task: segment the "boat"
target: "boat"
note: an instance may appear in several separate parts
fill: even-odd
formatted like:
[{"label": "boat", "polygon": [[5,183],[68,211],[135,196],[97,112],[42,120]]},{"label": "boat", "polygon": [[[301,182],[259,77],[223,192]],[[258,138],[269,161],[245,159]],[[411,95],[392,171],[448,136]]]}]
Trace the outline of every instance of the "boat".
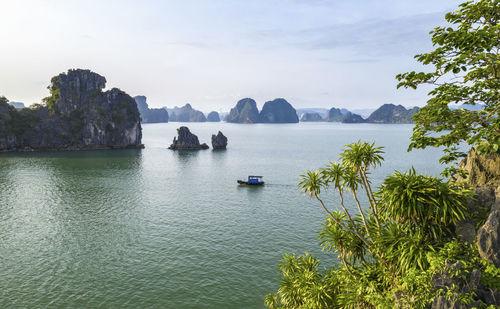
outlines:
[{"label": "boat", "polygon": [[241,180],[237,180],[237,183],[240,185],[254,185],[252,186],[264,185],[264,181],[262,181],[263,176],[248,176],[248,180],[246,181]]}]

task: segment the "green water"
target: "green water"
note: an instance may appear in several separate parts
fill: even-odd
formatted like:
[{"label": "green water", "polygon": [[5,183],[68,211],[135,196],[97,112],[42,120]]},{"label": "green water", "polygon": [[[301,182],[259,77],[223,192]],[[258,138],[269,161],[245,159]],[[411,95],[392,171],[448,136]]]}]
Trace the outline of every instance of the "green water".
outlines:
[{"label": "green water", "polygon": [[[220,130],[229,138],[228,151],[175,152],[167,149],[180,123],[143,125],[144,150],[27,153],[23,154],[1,154],[0,163],[0,308],[13,307],[190,308],[262,308],[265,294],[275,290],[279,284],[277,266],[283,252],[302,253],[307,250],[319,255],[325,266],[336,261],[332,254],[321,254],[316,232],[320,228],[323,215],[319,206],[300,194],[296,187],[298,177],[304,170],[319,167],[336,158],[343,145],[360,139],[370,141],[386,147],[385,164],[371,175],[375,185],[394,169],[405,170],[412,165],[420,172],[437,175],[442,168],[436,163],[440,153],[434,150],[407,153],[408,139],[411,133],[411,125],[393,125],[310,123],[283,125],[243,125],[220,123],[188,124],[192,132],[198,135],[201,141],[210,144],[210,135]],[[252,174],[263,175],[267,185],[261,188],[237,187],[236,181]],[[327,198],[331,205],[335,200],[333,195]]]}]

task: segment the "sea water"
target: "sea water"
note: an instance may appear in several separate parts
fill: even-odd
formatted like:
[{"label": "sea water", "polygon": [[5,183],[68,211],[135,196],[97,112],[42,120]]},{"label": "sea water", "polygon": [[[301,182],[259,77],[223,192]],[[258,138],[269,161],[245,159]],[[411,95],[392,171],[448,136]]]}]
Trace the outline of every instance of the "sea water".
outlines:
[{"label": "sea water", "polygon": [[[323,266],[327,267],[336,261],[334,253],[321,251],[317,233],[325,217],[319,205],[302,194],[297,187],[300,175],[306,170],[315,169],[337,159],[345,144],[360,140],[372,142],[385,147],[385,160],[382,166],[373,170],[370,176],[375,188],[393,170],[406,171],[413,165],[418,172],[436,175],[444,168],[437,163],[441,153],[435,149],[407,152],[412,125],[394,125],[319,123],[279,124],[173,123],[143,125],[144,150],[123,150],[0,154],[0,308],[15,307],[190,308],[262,308],[265,295],[276,290],[279,285],[278,263],[284,252],[302,254],[307,250],[319,257]],[[211,135],[221,131],[228,137],[228,149],[224,151],[203,150],[186,152],[167,150],[180,125],[187,125],[200,140],[210,145]],[[262,175],[266,184],[262,187],[238,187],[236,181],[249,175]],[[325,192],[325,200],[332,209],[337,208],[335,193]]]}]

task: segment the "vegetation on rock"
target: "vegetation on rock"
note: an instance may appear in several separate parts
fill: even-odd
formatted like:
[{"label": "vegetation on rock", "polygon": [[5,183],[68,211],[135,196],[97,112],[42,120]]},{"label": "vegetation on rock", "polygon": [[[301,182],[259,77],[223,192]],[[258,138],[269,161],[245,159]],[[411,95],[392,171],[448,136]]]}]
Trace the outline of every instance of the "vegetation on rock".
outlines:
[{"label": "vegetation on rock", "polygon": [[17,110],[13,107],[8,105],[6,99],[2,98],[0,104],[0,151],[25,150],[51,150],[92,149],[136,147],[141,147],[142,130],[140,124],[140,116],[134,99],[121,90],[114,88],[106,92],[102,91],[106,82],[105,78],[89,70],[75,69],[58,75],[52,78],[49,86],[50,96],[43,99],[44,105],[36,104],[29,108]]},{"label": "vegetation on rock", "polygon": [[[385,308],[392,307],[427,308],[434,302],[455,302],[478,305],[495,304],[490,296],[500,295],[500,270],[489,261],[481,259],[476,248],[470,244],[460,241],[455,233],[455,225],[469,217],[465,203],[473,193],[458,184],[435,177],[417,174],[414,170],[397,172],[387,177],[377,191],[373,192],[368,177],[370,169],[380,165],[383,159],[382,149],[371,144],[358,142],[347,146],[341,154],[341,162],[331,162],[321,169],[306,172],[301,178],[299,186],[309,197],[316,200],[327,215],[323,229],[318,232],[323,250],[336,252],[340,264],[325,270],[319,270],[319,260],[307,253],[303,256],[285,254],[279,267],[281,272],[281,285],[277,292],[266,297],[265,304],[271,308],[329,308],[334,307],[357,308]],[[332,210],[324,195],[333,191],[338,195],[338,210]],[[353,212],[346,207],[349,194],[358,212]],[[366,195],[366,205],[362,205],[360,195]]]}]

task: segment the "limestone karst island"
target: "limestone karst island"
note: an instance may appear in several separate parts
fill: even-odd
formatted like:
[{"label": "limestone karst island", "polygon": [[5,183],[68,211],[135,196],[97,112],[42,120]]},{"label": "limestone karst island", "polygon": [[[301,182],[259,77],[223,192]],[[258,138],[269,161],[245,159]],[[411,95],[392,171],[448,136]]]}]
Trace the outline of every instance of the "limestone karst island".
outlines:
[{"label": "limestone karst island", "polygon": [[411,0],[233,1],[75,1],[0,1],[0,124],[0,308],[280,308],[284,309],[359,308],[428,308],[433,309],[500,308],[500,0]]}]

